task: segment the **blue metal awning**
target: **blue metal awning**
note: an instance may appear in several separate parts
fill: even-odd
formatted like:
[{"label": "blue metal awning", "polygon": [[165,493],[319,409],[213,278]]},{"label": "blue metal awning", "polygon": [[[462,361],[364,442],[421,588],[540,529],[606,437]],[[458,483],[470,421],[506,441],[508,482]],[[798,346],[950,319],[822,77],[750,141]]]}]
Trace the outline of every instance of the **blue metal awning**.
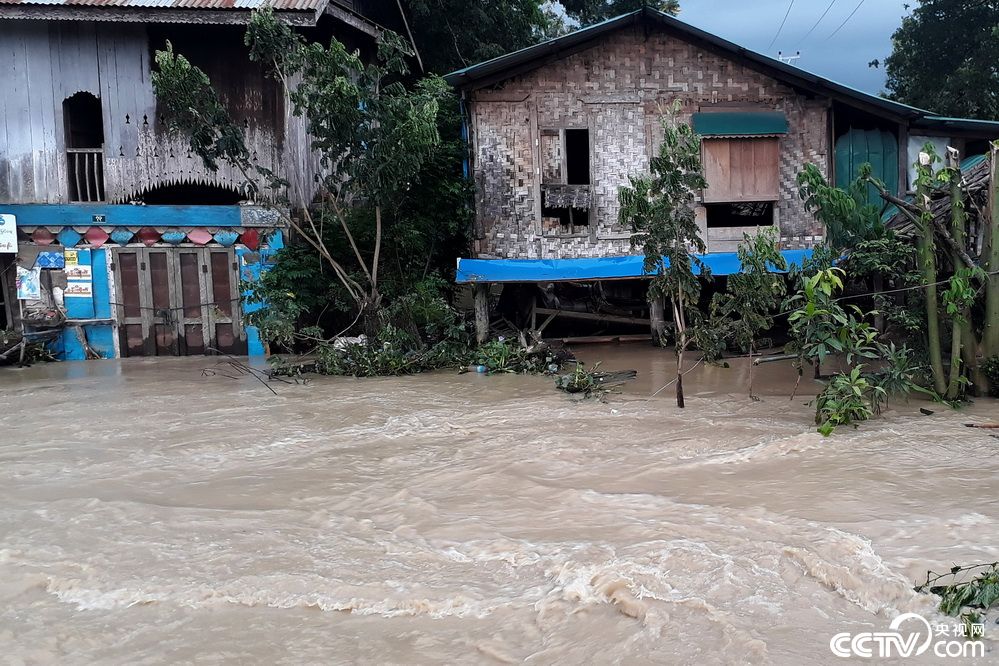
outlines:
[{"label": "blue metal awning", "polygon": [[[644,256],[558,259],[458,259],[456,279],[457,283],[477,283],[579,281],[624,279],[648,277],[643,268]],[[741,271],[741,266],[737,254],[731,252],[697,255],[710,269],[713,275],[729,275]],[[812,250],[783,250],[782,254],[788,265],[802,265],[803,261],[811,256]]]}]

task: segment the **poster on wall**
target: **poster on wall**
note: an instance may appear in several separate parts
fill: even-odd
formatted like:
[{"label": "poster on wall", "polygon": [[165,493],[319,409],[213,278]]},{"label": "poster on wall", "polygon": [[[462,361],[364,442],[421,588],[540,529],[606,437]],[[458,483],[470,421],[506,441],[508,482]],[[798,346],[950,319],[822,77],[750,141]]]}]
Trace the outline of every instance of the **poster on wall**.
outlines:
[{"label": "poster on wall", "polygon": [[14,215],[10,214],[0,214],[0,253],[17,253],[16,220]]},{"label": "poster on wall", "polygon": [[92,282],[86,281],[73,281],[68,283],[64,290],[63,295],[66,298],[89,298],[93,296]]},{"label": "poster on wall", "polygon": [[67,280],[84,280],[88,281],[92,280],[92,267],[89,265],[77,265],[73,266],[67,265],[64,270],[65,276]]},{"label": "poster on wall", "polygon": [[75,266],[79,265],[78,256],[78,251],[71,249],[66,249],[64,252],[64,266]]},{"label": "poster on wall", "polygon": [[41,269],[37,267],[29,269],[19,266],[17,267],[16,284],[17,298],[20,300],[41,300],[41,288],[40,281]]}]

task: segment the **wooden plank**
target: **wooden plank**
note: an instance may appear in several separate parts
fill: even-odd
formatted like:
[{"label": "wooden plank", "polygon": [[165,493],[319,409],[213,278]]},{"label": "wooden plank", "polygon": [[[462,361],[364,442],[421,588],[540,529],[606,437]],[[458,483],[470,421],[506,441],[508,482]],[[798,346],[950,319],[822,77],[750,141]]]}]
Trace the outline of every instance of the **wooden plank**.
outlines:
[{"label": "wooden plank", "polygon": [[650,325],[650,320],[646,318],[628,317],[598,313],[583,312],[566,310],[561,310],[538,307],[535,312],[544,315],[552,315],[561,317],[595,321],[601,321],[642,325]]},{"label": "wooden plank", "polygon": [[547,342],[557,341],[566,344],[591,344],[614,343],[628,343],[641,342],[648,343],[650,339],[649,334],[628,334],[626,335],[586,336],[574,336],[558,338],[544,338]]}]

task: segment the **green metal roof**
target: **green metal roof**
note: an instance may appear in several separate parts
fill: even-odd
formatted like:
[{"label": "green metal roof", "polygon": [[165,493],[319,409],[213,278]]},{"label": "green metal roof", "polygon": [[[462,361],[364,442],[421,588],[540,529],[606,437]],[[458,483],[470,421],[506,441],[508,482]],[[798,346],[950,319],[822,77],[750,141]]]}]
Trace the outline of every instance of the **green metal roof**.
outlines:
[{"label": "green metal roof", "polygon": [[788,122],[784,113],[779,111],[772,112],[724,112],[694,113],[692,117],[693,126],[697,134],[704,136],[770,136],[788,133]]}]

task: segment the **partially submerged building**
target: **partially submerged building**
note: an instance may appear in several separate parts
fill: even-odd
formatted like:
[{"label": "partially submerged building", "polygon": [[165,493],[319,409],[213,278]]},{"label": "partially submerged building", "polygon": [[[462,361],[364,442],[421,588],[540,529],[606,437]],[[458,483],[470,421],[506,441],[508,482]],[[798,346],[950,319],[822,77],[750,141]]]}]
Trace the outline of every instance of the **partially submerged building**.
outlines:
[{"label": "partially submerged building", "polygon": [[[278,17],[315,39],[336,38],[371,55],[381,28],[365,17],[362,0],[199,1],[113,0],[91,3],[56,0],[0,0],[0,216],[0,232],[16,233],[16,245],[0,243],[0,329],[25,322],[39,336],[46,332],[62,358],[197,354],[212,348],[231,353],[263,353],[256,331],[242,323],[241,284],[253,281],[284,241],[286,232],[276,211],[247,195],[242,175],[225,165],[212,172],[189,150],[186,138],[169,132],[151,83],[154,54],[170,40],[175,50],[206,71],[235,121],[242,123],[253,158],[289,182],[291,200],[309,200],[314,192],[316,167],[304,121],[292,114],[276,81],[249,60],[242,36],[253,9],[270,5]],[[15,272],[22,275],[22,299],[14,292]]]},{"label": "partially submerged building", "polygon": [[[470,147],[470,170],[477,186],[474,256],[458,260],[458,282],[475,284],[480,314],[491,284],[597,283],[642,278],[642,260],[630,246],[631,231],[618,222],[618,192],[631,175],[645,172],[663,137],[660,121],[662,105],[681,100],[683,118],[703,137],[702,160],[708,186],[698,195],[697,219],[709,253],[703,258],[720,276],[740,269],[734,252],[743,235],[774,227],[779,233],[781,247],[793,262],[824,239],[824,229],[806,210],[797,193],[796,177],[806,163],[814,163],[830,181],[844,186],[857,176],[860,165],[867,162],[890,189],[903,193],[911,184],[910,166],[924,143],[956,147],[965,154],[985,152],[987,140],[999,137],[999,123],[947,118],[844,86],[767,56],[755,53],[655,10],[645,8],[572,33],[450,74],[447,79],[460,93],[465,108]],[[548,309],[531,305],[535,313],[586,316],[550,302]],[[612,315],[642,322],[648,307],[639,305],[631,312]],[[542,292],[525,290],[531,300]]]}]

